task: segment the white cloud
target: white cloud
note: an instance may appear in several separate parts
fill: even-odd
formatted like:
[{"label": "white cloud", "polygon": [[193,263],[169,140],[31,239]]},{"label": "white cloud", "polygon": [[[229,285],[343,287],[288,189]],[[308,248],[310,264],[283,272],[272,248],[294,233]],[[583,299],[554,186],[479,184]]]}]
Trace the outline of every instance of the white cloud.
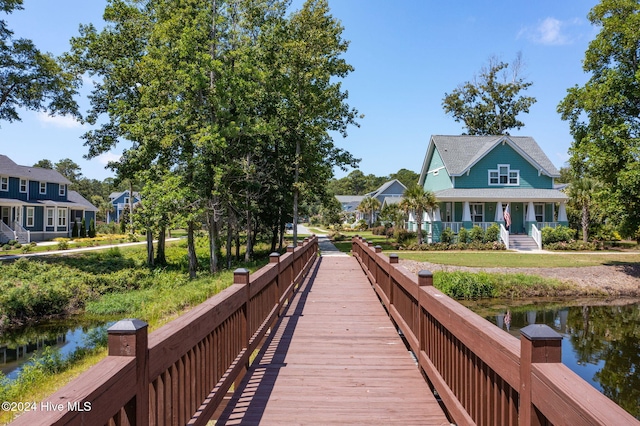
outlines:
[{"label": "white cloud", "polygon": [[566,21],[562,21],[552,17],[548,17],[534,27],[524,27],[518,35],[518,37],[523,36],[536,44],[551,45],[566,45],[571,44],[575,41],[576,37],[571,35],[570,31],[570,27],[575,26],[580,24],[580,19],[575,19]]},{"label": "white cloud", "polygon": [[109,152],[102,154],[97,157],[98,162],[102,163],[102,164],[106,165],[110,162],[114,162],[119,161],[121,157],[120,155]]},{"label": "white cloud", "polygon": [[71,128],[78,128],[83,125],[74,118],[75,117],[69,116],[52,116],[44,112],[37,112],[37,120],[41,123],[46,127]]}]

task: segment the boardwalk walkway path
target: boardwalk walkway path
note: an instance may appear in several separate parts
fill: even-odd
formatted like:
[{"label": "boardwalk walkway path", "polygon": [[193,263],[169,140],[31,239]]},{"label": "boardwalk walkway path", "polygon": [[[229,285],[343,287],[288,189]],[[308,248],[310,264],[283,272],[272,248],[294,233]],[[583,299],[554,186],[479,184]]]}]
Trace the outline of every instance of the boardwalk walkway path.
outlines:
[{"label": "boardwalk walkway path", "polygon": [[323,256],[318,259],[304,283],[256,359],[244,380],[216,424],[271,425],[316,424],[355,424],[450,425],[402,341],[398,335],[357,262],[354,258],[335,251],[321,238],[320,247]]}]

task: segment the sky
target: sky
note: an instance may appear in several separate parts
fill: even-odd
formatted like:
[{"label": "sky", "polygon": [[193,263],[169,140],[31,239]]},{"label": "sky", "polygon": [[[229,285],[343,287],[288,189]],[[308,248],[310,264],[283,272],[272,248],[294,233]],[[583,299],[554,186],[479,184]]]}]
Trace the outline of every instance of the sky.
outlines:
[{"label": "sky", "polygon": [[[348,104],[365,117],[359,120],[360,127],[349,127],[347,139],[335,134],[335,144],[361,159],[359,169],[365,174],[385,176],[404,168],[420,173],[430,135],[461,135],[466,129],[443,111],[442,102],[445,95],[476,76],[492,55],[509,64],[520,51],[524,64],[522,76],[533,84],[524,94],[538,99],[529,112],[518,117],[526,126],[509,134],[533,137],[558,169],[565,164],[572,139],[567,122],[562,121],[555,109],[570,87],[584,84],[590,76],[582,71],[583,54],[598,30],[585,18],[597,0],[465,0],[454,2],[431,0],[329,0],[332,15],[341,21],[344,28],[343,38],[351,42],[344,59],[356,69],[342,83],[349,93]],[[101,180],[114,175],[105,166],[108,161],[118,159],[127,144],[120,144],[108,154],[87,161],[84,157],[88,150],[80,136],[90,129],[67,117],[52,117],[42,112],[20,111],[21,122],[0,122],[0,152],[19,164],[30,166],[43,158],[54,162],[67,157],[79,164],[84,177]],[[16,37],[31,38],[40,50],[59,55],[69,49],[69,38],[78,35],[78,25],[92,23],[100,29],[106,0],[24,0],[24,9],[7,16],[0,14]],[[85,97],[91,87],[86,86],[77,100],[85,112],[89,105]],[[350,171],[335,170],[336,178],[344,177]],[[303,0],[293,0],[292,9],[298,8]]]}]

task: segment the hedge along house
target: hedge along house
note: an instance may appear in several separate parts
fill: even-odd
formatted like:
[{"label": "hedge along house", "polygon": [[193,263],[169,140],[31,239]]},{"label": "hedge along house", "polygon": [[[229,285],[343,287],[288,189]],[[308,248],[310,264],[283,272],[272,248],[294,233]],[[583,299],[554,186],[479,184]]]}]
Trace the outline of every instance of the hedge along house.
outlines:
[{"label": "hedge along house", "polygon": [[20,166],[4,155],[0,155],[0,243],[4,243],[10,240],[16,240],[22,243],[47,240],[59,237],[70,237],[74,221],[80,223],[84,217],[87,230],[92,219],[94,220],[97,209],[77,192],[68,190],[71,182],[55,170],[35,167]]},{"label": "hedge along house", "polygon": [[429,231],[432,241],[437,242],[443,229],[448,228],[457,234],[461,227],[469,229],[476,225],[486,229],[496,222],[501,228],[501,239],[509,247],[509,235],[520,234],[532,236],[541,248],[540,228],[547,226],[568,225],[566,210],[567,195],[554,187],[554,179],[561,175],[532,137],[514,136],[453,136],[433,135],[430,140],[418,183],[436,195],[440,207],[425,215],[424,229]]}]

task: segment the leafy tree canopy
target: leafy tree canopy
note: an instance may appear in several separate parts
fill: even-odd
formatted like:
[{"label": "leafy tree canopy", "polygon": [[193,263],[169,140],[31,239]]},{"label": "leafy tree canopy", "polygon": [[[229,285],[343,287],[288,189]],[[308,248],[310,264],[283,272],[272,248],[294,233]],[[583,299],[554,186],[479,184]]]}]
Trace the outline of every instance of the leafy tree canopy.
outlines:
[{"label": "leafy tree canopy", "polygon": [[450,93],[446,93],[443,102],[444,112],[454,117],[455,121],[464,123],[469,135],[497,135],[508,134],[508,130],[513,128],[520,129],[525,124],[517,118],[520,113],[528,113],[530,108],[537,100],[533,97],[526,96],[519,94],[530,87],[533,83],[527,81],[520,76],[523,64],[519,53],[511,65],[494,57],[490,58],[487,66],[482,68],[478,77],[461,85]]}]

